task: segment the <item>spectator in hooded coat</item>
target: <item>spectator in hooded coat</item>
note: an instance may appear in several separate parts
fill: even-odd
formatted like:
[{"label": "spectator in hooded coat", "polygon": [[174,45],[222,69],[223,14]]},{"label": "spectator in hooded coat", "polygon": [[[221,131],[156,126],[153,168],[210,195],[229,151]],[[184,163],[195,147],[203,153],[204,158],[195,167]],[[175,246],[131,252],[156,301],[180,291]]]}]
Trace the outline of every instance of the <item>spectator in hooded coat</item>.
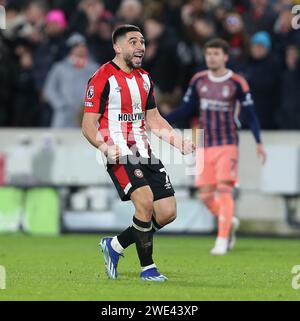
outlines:
[{"label": "spectator in hooded coat", "polygon": [[247,66],[245,75],[251,88],[257,112],[261,125],[262,129],[276,129],[277,125],[276,124],[275,116],[280,106],[280,94],[281,70],[279,61],[271,52],[271,40],[270,35],[266,32],[257,32],[251,39],[250,51],[251,57]]},{"label": "spectator in hooded coat", "polygon": [[70,49],[69,55],[63,60],[55,64],[51,69],[47,77],[44,89],[44,95],[47,102],[49,103],[53,110],[53,118],[51,123],[51,127],[58,128],[62,128],[79,127],[80,123],[80,114],[83,109],[83,102],[86,84],[93,74],[98,68],[97,64],[90,60],[89,51],[87,47],[85,38],[79,34],[74,34],[67,40],[67,44]]}]

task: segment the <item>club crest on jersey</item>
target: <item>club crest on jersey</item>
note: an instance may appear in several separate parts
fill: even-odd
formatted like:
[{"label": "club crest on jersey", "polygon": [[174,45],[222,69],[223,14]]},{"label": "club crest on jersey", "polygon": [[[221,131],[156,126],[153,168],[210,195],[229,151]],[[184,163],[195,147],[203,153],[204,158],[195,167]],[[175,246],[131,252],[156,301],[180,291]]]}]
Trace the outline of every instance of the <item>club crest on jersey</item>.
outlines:
[{"label": "club crest on jersey", "polygon": [[140,103],[136,102],[133,102],[132,106],[135,113],[136,112],[141,112],[142,111]]},{"label": "club crest on jersey", "polygon": [[224,86],[222,90],[222,96],[226,98],[227,97],[229,96],[230,92],[230,91],[228,86]]},{"label": "club crest on jersey", "polygon": [[88,99],[92,99],[94,95],[94,86],[89,86],[87,93],[87,97]]},{"label": "club crest on jersey", "polygon": [[146,92],[148,93],[150,89],[148,83],[144,81],[143,86]]},{"label": "club crest on jersey", "polygon": [[118,86],[115,88],[116,92],[121,92],[122,91],[122,87],[120,86]]},{"label": "club crest on jersey", "polygon": [[206,85],[205,85],[199,90],[203,93],[209,92],[208,91],[208,89]]},{"label": "club crest on jersey", "polygon": [[141,178],[144,176],[142,171],[139,169],[135,169],[134,174],[136,177]]}]

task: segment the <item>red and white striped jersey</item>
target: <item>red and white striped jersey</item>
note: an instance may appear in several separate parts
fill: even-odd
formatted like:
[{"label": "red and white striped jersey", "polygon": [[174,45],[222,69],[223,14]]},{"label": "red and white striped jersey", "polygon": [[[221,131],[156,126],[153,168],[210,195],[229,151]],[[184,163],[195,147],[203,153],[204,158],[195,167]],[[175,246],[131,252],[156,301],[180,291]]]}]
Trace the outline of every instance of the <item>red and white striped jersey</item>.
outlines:
[{"label": "red and white striped jersey", "polygon": [[150,145],[145,128],[145,121],[146,111],[156,107],[153,85],[150,77],[147,72],[142,69],[134,69],[131,73],[127,73],[120,69],[115,63],[111,61],[103,65],[92,77],[89,81],[86,91],[84,106],[84,112],[98,113],[101,115],[99,119],[99,130],[105,142],[110,145],[117,144],[122,150],[122,155],[131,155],[138,151],[141,157],[149,158],[151,151]]}]

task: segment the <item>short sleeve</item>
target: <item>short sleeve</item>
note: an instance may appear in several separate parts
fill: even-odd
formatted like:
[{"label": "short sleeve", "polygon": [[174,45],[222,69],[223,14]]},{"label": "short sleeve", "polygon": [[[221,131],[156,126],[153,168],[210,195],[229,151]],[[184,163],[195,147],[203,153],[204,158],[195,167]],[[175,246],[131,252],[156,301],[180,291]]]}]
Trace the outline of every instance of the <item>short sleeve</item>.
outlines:
[{"label": "short sleeve", "polygon": [[84,101],[84,112],[91,113],[95,113],[104,114],[107,103],[110,89],[109,82],[107,78],[98,74],[95,74],[89,81],[86,90]]}]

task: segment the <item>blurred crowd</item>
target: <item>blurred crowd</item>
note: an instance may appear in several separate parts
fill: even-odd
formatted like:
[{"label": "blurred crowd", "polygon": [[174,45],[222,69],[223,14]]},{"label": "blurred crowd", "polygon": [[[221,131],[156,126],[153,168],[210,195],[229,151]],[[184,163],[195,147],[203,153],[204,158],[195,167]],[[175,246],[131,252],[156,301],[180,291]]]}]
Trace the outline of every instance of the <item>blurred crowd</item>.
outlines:
[{"label": "blurred crowd", "polygon": [[[156,86],[157,99],[159,107],[163,113],[167,113],[178,106],[192,76],[196,72],[205,68],[203,48],[205,41],[217,36],[223,38],[231,44],[230,59],[228,67],[241,74],[248,80],[254,97],[257,112],[263,129],[300,129],[300,29],[292,28],[292,7],[298,2],[290,0],[118,0],[30,0],[0,0],[0,4],[6,7],[6,30],[0,30],[0,126],[69,128],[80,126],[84,93],[87,81],[97,68],[114,57],[111,41],[111,35],[114,28],[123,23],[138,25],[143,31],[147,45],[143,68],[150,72]],[[191,126],[183,120],[176,126],[185,127]]]}]

